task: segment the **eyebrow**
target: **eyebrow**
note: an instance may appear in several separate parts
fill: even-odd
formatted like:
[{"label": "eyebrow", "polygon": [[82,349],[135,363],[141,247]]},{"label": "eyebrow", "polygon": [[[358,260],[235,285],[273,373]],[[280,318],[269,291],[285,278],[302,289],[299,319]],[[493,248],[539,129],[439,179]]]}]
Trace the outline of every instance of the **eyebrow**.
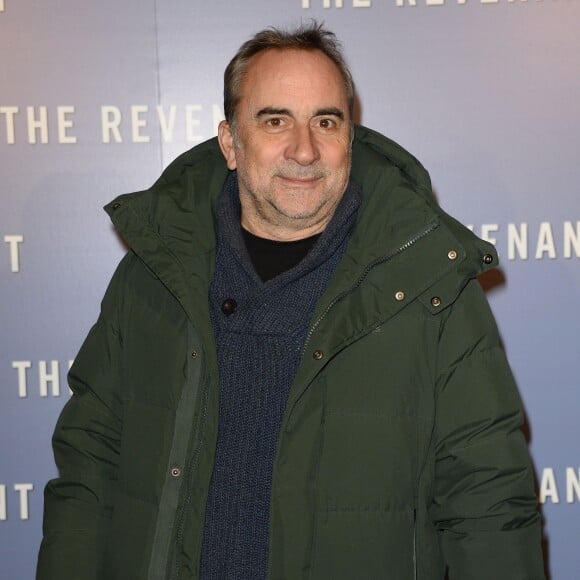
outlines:
[{"label": "eyebrow", "polygon": [[[268,115],[285,115],[290,117],[294,117],[293,116],[289,109],[283,108],[268,107],[264,107],[257,112],[256,117],[257,118]],[[344,121],[345,115],[340,109],[333,107],[326,108],[318,109],[313,116],[315,117],[320,116],[334,116]]]},{"label": "eyebrow", "polygon": [[280,115],[293,116],[288,109],[280,108],[268,107],[264,107],[257,112],[256,119],[266,115]]},{"label": "eyebrow", "polygon": [[343,112],[339,109],[334,107],[329,107],[331,108],[325,108],[317,110],[315,116],[334,116],[342,120],[344,120],[345,116]]}]

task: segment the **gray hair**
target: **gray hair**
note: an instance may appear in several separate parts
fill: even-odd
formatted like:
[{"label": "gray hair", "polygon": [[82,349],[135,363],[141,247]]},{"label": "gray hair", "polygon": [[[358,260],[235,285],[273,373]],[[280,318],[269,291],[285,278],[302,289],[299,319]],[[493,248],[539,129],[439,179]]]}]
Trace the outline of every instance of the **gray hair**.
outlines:
[{"label": "gray hair", "polygon": [[323,25],[313,20],[308,24],[302,24],[297,29],[288,31],[270,27],[259,32],[243,44],[228,65],[224,74],[224,115],[229,124],[234,126],[235,111],[241,97],[240,88],[251,58],[261,52],[272,49],[285,50],[299,50],[312,51],[319,50],[331,60],[337,67],[343,79],[347,95],[351,123],[353,118],[355,91],[352,76],[342,54],[341,45],[333,32],[323,28]]}]

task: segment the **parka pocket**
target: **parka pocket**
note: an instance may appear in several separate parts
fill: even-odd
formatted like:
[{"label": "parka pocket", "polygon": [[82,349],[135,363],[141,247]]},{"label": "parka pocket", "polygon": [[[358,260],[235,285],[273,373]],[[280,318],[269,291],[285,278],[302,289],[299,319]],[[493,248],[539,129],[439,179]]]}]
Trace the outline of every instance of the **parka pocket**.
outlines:
[{"label": "parka pocket", "polygon": [[318,521],[310,580],[377,580],[417,580],[414,524],[408,507],[402,508],[389,507],[376,500],[365,505],[351,506],[328,505],[320,516]]}]

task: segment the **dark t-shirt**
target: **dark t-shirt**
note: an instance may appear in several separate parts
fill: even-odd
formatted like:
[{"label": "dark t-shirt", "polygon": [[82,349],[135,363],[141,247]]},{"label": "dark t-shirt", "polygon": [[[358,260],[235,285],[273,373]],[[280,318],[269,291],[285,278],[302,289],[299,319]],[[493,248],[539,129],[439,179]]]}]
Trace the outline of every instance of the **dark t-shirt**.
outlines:
[{"label": "dark t-shirt", "polygon": [[267,239],[259,237],[242,228],[243,238],[252,263],[258,275],[265,282],[292,268],[303,260],[320,236],[320,233],[303,239],[292,241],[280,241]]}]

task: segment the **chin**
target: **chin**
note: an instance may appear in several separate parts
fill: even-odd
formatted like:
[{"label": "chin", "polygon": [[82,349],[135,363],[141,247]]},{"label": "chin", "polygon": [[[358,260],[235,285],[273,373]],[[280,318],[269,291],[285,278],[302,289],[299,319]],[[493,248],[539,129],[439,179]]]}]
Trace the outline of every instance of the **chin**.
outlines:
[{"label": "chin", "polygon": [[322,206],[318,206],[313,208],[306,208],[302,207],[298,208],[294,207],[290,208],[286,207],[279,207],[278,212],[285,217],[290,220],[312,221],[314,223],[320,220],[321,214],[325,213]]}]

